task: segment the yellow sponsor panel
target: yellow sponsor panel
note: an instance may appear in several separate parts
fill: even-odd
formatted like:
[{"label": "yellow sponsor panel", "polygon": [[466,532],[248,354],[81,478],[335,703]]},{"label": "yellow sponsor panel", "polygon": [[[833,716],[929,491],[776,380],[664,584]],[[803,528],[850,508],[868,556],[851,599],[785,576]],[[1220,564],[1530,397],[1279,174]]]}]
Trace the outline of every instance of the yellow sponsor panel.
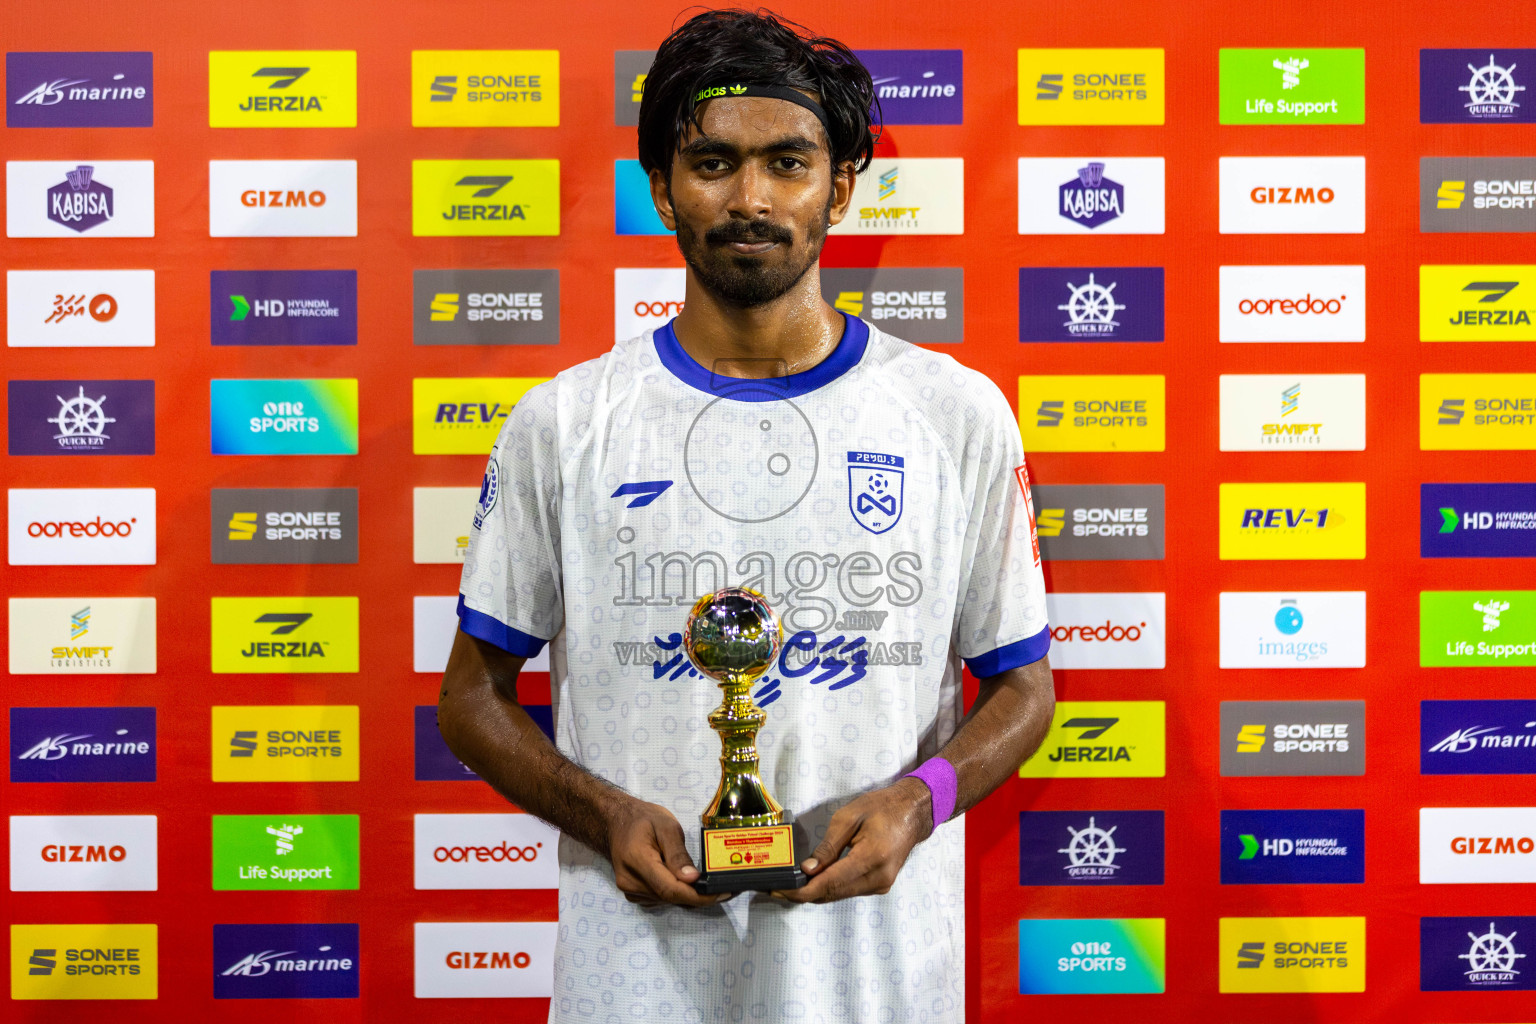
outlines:
[{"label": "yellow sponsor panel", "polygon": [[560,104],[559,52],[555,50],[447,50],[443,51],[413,51],[411,78],[412,125],[418,127],[558,127]]},{"label": "yellow sponsor panel", "polygon": [[1132,49],[1064,48],[1018,50],[1018,124],[1023,125],[1163,125],[1165,92],[1164,51],[1159,48]]},{"label": "yellow sponsor panel", "polygon": [[158,926],[153,924],[12,924],[10,928],[11,950],[11,998],[17,1000],[158,999]]},{"label": "yellow sponsor panel", "polygon": [[1035,754],[1019,768],[1019,776],[1029,778],[1163,777],[1165,773],[1165,703],[1161,701],[1061,701],[1056,704],[1050,731]]},{"label": "yellow sponsor panel", "polygon": [[412,223],[414,236],[547,236],[560,234],[560,169],[558,160],[413,160],[412,165]]},{"label": "yellow sponsor panel", "polygon": [[1421,374],[1419,404],[1420,446],[1422,450],[1536,450],[1536,374]]},{"label": "yellow sponsor panel", "polygon": [[1421,265],[1419,269],[1419,332],[1421,341],[1536,341],[1536,265]]},{"label": "yellow sponsor panel", "polygon": [[1364,482],[1328,483],[1225,483],[1219,484],[1220,558],[1238,560],[1364,559],[1366,550],[1366,495]]},{"label": "yellow sponsor panel", "polygon": [[357,706],[214,706],[211,710],[212,781],[243,782],[278,781],[357,781],[359,777],[359,710]]},{"label": "yellow sponsor panel", "polygon": [[413,452],[417,454],[488,454],[509,414],[527,391],[549,378],[415,378],[412,383]]},{"label": "yellow sponsor panel", "polygon": [[1019,422],[1025,450],[1030,452],[1163,451],[1165,447],[1166,399],[1163,375],[1048,375],[1019,377]]},{"label": "yellow sponsor panel", "polygon": [[355,127],[357,123],[357,60],[355,51],[210,51],[209,56],[209,125],[213,127]]},{"label": "yellow sponsor panel", "polygon": [[212,597],[211,640],[211,660],[213,673],[355,673],[359,671],[359,600],[355,597]]},{"label": "yellow sponsor panel", "polygon": [[1220,970],[1218,991],[1225,993],[1365,992],[1366,986],[1366,919],[1362,917],[1259,917],[1219,919]]}]

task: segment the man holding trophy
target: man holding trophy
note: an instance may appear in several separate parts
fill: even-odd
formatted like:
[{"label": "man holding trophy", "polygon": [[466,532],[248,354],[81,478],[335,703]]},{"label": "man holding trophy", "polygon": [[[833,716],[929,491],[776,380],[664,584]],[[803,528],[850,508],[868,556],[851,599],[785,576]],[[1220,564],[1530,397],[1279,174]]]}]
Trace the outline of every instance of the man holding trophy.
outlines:
[{"label": "man holding trophy", "polygon": [[[439,724],[453,752],[511,801],[562,829],[560,915],[551,1021],[962,1021],[964,1009],[964,812],[1009,778],[1044,738],[1053,710],[1044,592],[1019,434],[1009,405],[988,378],[842,314],[821,299],[818,259],[828,228],[849,213],[856,177],[873,155],[871,77],[847,48],[762,13],[715,11],[692,18],[662,44],[646,81],[638,138],[658,214],[675,233],[687,266],[686,306],[676,319],[534,388],[515,406],[490,456],[461,585],[459,627],[440,699]],[[517,702],[517,672],[549,644],[555,740],[552,744]],[[962,719],[961,662],[980,680],[979,698]]]}]

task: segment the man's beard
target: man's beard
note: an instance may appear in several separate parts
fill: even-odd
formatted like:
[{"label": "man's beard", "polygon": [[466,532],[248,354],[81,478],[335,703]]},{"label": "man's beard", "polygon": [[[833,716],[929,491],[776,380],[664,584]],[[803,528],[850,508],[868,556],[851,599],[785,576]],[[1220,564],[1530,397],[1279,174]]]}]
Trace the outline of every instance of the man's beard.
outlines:
[{"label": "man's beard", "polygon": [[[812,227],[803,250],[793,250],[794,234],[788,227],[761,221],[733,221],[708,229],[701,238],[686,221],[679,220],[676,235],[678,244],[685,261],[705,290],[722,301],[740,308],[752,308],[778,299],[796,285],[817,261],[826,237],[828,224],[825,212]],[[733,242],[765,242],[776,242],[786,255],[770,265],[763,257],[738,254],[726,247]]]}]

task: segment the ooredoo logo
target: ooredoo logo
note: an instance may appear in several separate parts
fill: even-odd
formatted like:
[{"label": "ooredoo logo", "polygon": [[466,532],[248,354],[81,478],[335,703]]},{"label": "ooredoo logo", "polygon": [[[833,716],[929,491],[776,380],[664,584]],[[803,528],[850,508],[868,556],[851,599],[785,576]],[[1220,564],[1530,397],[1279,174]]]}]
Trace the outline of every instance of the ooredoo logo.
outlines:
[{"label": "ooredoo logo", "polygon": [[121,565],[156,564],[155,491],[151,488],[92,489],[68,488],[64,489],[9,490],[9,565]]},{"label": "ooredoo logo", "polygon": [[1160,668],[1165,667],[1165,629],[1166,595],[1162,593],[1054,593],[1046,596],[1052,639],[1052,664],[1058,668],[1103,668],[1107,669]]},{"label": "ooredoo logo", "polygon": [[616,268],[614,272],[615,292],[615,341],[623,341],[663,325],[682,311],[685,295],[685,271],[681,268]]},{"label": "ooredoo logo", "polygon": [[1363,233],[1365,226],[1365,157],[1223,157],[1219,159],[1220,231],[1225,234],[1266,233],[1293,234]]},{"label": "ooredoo logo", "polygon": [[531,814],[416,814],[415,819],[415,889],[521,889],[558,887],[557,847],[559,832]]}]

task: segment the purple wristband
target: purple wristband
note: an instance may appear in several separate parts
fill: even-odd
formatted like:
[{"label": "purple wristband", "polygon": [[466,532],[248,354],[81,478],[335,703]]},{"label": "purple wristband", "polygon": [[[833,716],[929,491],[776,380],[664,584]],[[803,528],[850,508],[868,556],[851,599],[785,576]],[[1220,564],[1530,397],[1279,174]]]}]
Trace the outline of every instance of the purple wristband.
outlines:
[{"label": "purple wristband", "polygon": [[957,774],[953,765],[944,758],[935,756],[904,777],[915,777],[924,782],[931,794],[933,824],[935,828],[950,818],[954,811],[958,790]]}]

